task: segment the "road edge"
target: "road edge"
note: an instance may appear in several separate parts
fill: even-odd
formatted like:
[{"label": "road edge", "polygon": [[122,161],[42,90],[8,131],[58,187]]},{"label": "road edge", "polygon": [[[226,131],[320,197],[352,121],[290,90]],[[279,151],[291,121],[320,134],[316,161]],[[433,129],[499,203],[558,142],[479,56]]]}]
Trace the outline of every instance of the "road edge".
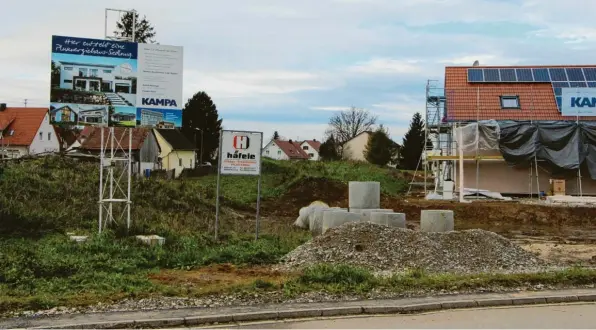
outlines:
[{"label": "road edge", "polygon": [[257,312],[185,317],[162,319],[145,319],[121,321],[69,324],[68,325],[35,327],[31,329],[97,329],[152,328],[179,327],[189,327],[228,324],[247,322],[268,321],[325,317],[365,315],[402,314],[413,314],[433,311],[485,307],[494,307],[585,302],[596,302],[596,294],[580,294],[576,295],[545,295],[533,297],[511,297],[480,299],[459,300],[410,304],[384,303],[380,300],[378,306],[340,306],[325,308],[312,308],[292,309],[290,305],[287,309],[273,310],[266,310]]}]

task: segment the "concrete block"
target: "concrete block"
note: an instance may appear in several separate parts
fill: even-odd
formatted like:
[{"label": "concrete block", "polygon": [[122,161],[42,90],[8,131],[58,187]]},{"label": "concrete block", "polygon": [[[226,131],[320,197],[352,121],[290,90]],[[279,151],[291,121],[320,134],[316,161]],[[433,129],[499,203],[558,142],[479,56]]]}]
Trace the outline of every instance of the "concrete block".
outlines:
[{"label": "concrete block", "polygon": [[207,315],[199,316],[185,317],[185,326],[193,326],[209,324],[218,323],[230,323],[234,321],[233,316],[228,314],[223,314],[219,315]]},{"label": "concrete block", "polygon": [[461,300],[463,301],[458,301],[444,302],[440,305],[442,305],[442,309],[451,309],[470,308],[477,307],[478,305],[476,301],[472,300]]},{"label": "concrete block", "polygon": [[403,312],[403,307],[401,306],[364,306],[363,309],[363,313],[368,314],[398,314]]},{"label": "concrete block", "polygon": [[519,305],[538,304],[545,304],[546,302],[546,298],[540,297],[526,297],[522,298],[514,298],[512,299],[513,305]]},{"label": "concrete block", "polygon": [[347,307],[329,308],[325,308],[321,310],[322,312],[322,316],[324,317],[333,316],[354,315],[361,314],[363,310],[361,306],[357,306],[355,307]]},{"label": "concrete block", "polygon": [[160,246],[164,244],[166,239],[157,235],[137,235],[136,238],[143,243],[150,246],[160,245]]},{"label": "concrete block", "polygon": [[380,182],[366,182],[350,181],[349,184],[349,209],[380,209]]},{"label": "concrete block", "polygon": [[322,229],[321,233],[324,234],[328,229],[332,228],[337,227],[345,223],[352,222],[361,222],[363,217],[359,214],[345,211],[337,210],[328,210],[323,212],[323,222]]},{"label": "concrete block", "polygon": [[573,302],[577,302],[579,297],[572,295],[569,296],[559,296],[547,297],[546,300],[547,303],[558,303]]},{"label": "concrete block", "polygon": [[454,215],[453,211],[449,210],[421,210],[421,217],[420,230],[423,232],[446,232],[454,230]]},{"label": "concrete block", "polygon": [[442,309],[442,307],[441,303],[423,303],[421,304],[416,304],[403,306],[402,311],[405,313],[411,313],[427,311],[438,310]]},{"label": "concrete block", "polygon": [[391,227],[402,228],[406,228],[406,217],[405,213],[383,212],[374,212],[370,214],[370,222],[377,224]]},{"label": "concrete block", "polygon": [[578,301],[587,301],[589,302],[596,301],[596,295],[590,294],[578,294]]},{"label": "concrete block", "polygon": [[512,305],[513,303],[512,299],[510,298],[506,298],[502,299],[494,299],[478,300],[476,301],[479,307],[503,306]]},{"label": "concrete block", "polygon": [[319,309],[304,309],[300,310],[291,310],[279,311],[278,314],[278,318],[281,319],[302,318],[311,318],[318,317],[322,316],[322,311]]},{"label": "concrete block", "polygon": [[331,208],[316,208],[310,216],[309,221],[309,228],[313,237],[315,237],[322,234],[323,230],[323,213],[326,211],[341,211],[346,212],[348,210],[335,207]]},{"label": "concrete block", "polygon": [[257,312],[245,313],[233,314],[233,318],[234,322],[258,321],[271,320],[275,320],[278,316],[278,312],[274,311],[276,312]]},{"label": "concrete block", "polygon": [[185,323],[185,318],[171,318],[169,319],[159,319],[139,320],[135,320],[134,323],[135,328],[167,328],[183,326]]},{"label": "concrete block", "polygon": [[358,213],[362,215],[363,217],[363,221],[370,221],[371,219],[371,215],[372,213],[383,212],[393,212],[393,209],[350,209],[349,211],[354,213]]}]

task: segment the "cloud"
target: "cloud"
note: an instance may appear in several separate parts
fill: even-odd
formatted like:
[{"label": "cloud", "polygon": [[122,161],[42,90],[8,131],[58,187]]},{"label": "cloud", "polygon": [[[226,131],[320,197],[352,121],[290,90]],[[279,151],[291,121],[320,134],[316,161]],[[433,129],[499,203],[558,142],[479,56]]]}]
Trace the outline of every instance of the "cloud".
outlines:
[{"label": "cloud", "polygon": [[348,106],[313,106],[315,107],[310,107],[311,110],[332,111],[344,111],[350,109],[350,107]]},{"label": "cloud", "polygon": [[423,66],[418,63],[421,61],[412,59],[402,60],[387,58],[374,58],[367,61],[359,63],[348,68],[348,71],[369,74],[419,74],[423,72]]}]

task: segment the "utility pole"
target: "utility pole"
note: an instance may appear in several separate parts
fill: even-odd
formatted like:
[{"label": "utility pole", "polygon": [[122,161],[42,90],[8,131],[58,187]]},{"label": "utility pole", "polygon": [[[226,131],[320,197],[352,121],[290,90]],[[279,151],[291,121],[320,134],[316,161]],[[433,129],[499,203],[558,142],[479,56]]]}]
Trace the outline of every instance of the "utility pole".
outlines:
[{"label": "utility pole", "polygon": [[24,101],[24,106],[26,109],[27,105],[28,99],[25,98]]}]

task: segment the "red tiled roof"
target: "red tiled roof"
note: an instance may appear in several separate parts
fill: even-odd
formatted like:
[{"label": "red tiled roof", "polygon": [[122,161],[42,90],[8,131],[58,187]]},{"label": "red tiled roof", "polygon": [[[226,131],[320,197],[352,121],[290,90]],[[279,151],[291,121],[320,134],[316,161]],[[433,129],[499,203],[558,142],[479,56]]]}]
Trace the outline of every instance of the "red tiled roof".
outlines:
[{"label": "red tiled roof", "polygon": [[[109,128],[91,127],[87,130],[90,131],[88,136],[82,143],[79,149],[84,150],[101,150],[101,129],[104,129],[104,143],[107,143],[107,149],[110,150],[109,140]],[[132,150],[139,150],[150,131],[149,129],[143,128],[132,128]],[[130,129],[121,127],[114,127],[114,134],[118,143],[120,148],[127,150],[129,145],[129,135]],[[115,141],[114,149],[119,148]]]},{"label": "red tiled roof", "polygon": [[[487,66],[477,67],[469,66],[461,67],[447,66],[445,70],[446,121],[469,121],[494,119],[495,120],[576,120],[576,117],[562,116],[557,107],[553,89],[550,82],[542,83],[467,83],[467,68],[487,68]],[[520,109],[501,109],[500,99],[501,95],[519,95]],[[548,66],[494,66],[490,68],[528,68],[551,67],[596,67],[595,65],[550,65]],[[594,120],[594,117],[579,117],[580,120]]]},{"label": "red tiled roof", "polygon": [[[3,140],[4,145],[25,146],[30,146],[45,117],[48,112],[48,108],[18,108],[10,107],[0,112],[0,129],[4,129]],[[13,135],[9,137],[9,133],[14,130]]]},{"label": "red tiled roof", "polygon": [[309,159],[309,155],[305,153],[300,146],[300,143],[293,141],[274,140],[274,143],[291,159]]},{"label": "red tiled roof", "polygon": [[301,143],[301,144],[305,142],[307,143],[314,149],[318,152],[320,148],[321,144],[321,142],[320,141],[312,140],[306,140]]}]

